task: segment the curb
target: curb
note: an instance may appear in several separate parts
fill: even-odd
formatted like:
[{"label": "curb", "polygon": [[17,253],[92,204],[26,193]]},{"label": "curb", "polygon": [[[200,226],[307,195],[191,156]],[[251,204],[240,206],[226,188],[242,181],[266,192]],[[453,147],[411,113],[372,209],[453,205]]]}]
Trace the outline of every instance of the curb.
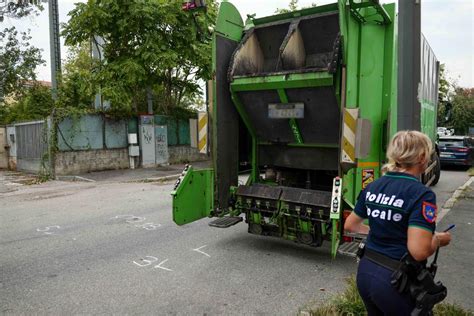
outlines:
[{"label": "curb", "polygon": [[469,180],[468,180],[454,192],[452,196],[445,203],[441,209],[441,210],[438,216],[437,222],[439,223],[447,214],[452,208],[458,200],[458,199],[466,189],[470,187],[470,186],[474,181],[474,176],[471,176]]},{"label": "curb", "polygon": [[171,175],[160,177],[154,177],[137,180],[126,181],[129,183],[143,183],[160,182],[164,182],[170,180],[174,180],[178,179],[181,175],[181,173],[179,174]]},{"label": "curb", "polygon": [[63,181],[67,181],[74,182],[78,181],[83,182],[97,182],[94,180],[79,176],[56,176],[56,179],[54,180]]}]

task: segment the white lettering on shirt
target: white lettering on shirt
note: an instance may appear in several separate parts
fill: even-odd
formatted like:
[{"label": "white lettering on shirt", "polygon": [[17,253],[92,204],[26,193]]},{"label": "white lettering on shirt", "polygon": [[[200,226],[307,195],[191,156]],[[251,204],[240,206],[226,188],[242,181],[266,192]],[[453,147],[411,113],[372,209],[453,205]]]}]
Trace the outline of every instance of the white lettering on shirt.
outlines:
[{"label": "white lettering on shirt", "polygon": [[399,207],[401,208],[403,206],[404,202],[402,199],[397,199],[393,204],[394,207]]},{"label": "white lettering on shirt", "polygon": [[400,213],[396,213],[392,215],[392,210],[390,209],[386,211],[385,210],[381,211],[377,209],[372,210],[368,207],[366,207],[367,211],[367,215],[368,217],[377,218],[387,221],[393,221],[397,222],[401,221],[403,217]]},{"label": "white lettering on shirt", "polygon": [[398,222],[402,219],[402,215],[398,213],[397,213],[393,215],[393,220],[397,222]]},{"label": "white lettering on shirt", "polygon": [[404,201],[403,199],[395,199],[397,198],[394,194],[390,197],[389,197],[382,193],[374,194],[370,193],[372,192],[367,192],[366,195],[366,201],[374,202],[381,205],[386,205],[390,206],[399,207],[399,208],[403,207]]}]

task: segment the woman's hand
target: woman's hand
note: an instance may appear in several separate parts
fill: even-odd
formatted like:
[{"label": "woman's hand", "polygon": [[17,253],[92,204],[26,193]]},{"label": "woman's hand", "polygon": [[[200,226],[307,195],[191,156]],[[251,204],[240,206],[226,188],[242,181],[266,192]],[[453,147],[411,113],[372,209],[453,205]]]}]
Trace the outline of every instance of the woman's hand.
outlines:
[{"label": "woman's hand", "polygon": [[415,260],[420,261],[426,260],[429,257],[437,250],[438,246],[441,247],[445,246],[449,244],[451,240],[451,234],[448,232],[441,232],[433,234],[426,230],[415,227],[408,227],[408,250]]},{"label": "woman's hand", "polygon": [[354,212],[352,212],[346,219],[344,225],[344,230],[350,232],[355,233],[368,234],[370,229],[367,225],[363,224],[364,219],[359,216]]},{"label": "woman's hand", "polygon": [[436,247],[442,247],[446,246],[450,243],[451,239],[451,235],[450,232],[436,232],[433,237],[433,239],[436,239]]}]

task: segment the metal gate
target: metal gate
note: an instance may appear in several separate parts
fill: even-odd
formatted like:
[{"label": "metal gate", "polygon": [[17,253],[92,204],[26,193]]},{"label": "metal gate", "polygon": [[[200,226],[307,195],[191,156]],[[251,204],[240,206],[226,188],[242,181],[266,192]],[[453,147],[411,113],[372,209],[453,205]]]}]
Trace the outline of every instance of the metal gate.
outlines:
[{"label": "metal gate", "polygon": [[42,159],[47,150],[47,122],[43,120],[41,121],[28,122],[15,124],[15,132],[17,151],[17,168],[18,170],[36,173],[40,172]]}]

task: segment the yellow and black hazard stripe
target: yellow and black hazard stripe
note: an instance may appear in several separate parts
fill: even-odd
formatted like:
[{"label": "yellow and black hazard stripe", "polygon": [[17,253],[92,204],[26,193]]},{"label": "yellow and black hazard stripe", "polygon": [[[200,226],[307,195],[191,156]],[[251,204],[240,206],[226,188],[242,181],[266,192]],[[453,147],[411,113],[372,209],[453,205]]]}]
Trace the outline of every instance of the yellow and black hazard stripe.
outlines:
[{"label": "yellow and black hazard stripe", "polygon": [[198,146],[199,152],[202,153],[206,154],[207,152],[208,136],[208,114],[205,112],[199,112],[198,117],[198,141],[199,139]]},{"label": "yellow and black hazard stripe", "polygon": [[345,109],[344,112],[343,119],[344,123],[343,130],[341,158],[341,162],[346,163],[356,163],[356,153],[355,149],[356,143],[356,137],[357,121],[359,113],[359,109]]}]

